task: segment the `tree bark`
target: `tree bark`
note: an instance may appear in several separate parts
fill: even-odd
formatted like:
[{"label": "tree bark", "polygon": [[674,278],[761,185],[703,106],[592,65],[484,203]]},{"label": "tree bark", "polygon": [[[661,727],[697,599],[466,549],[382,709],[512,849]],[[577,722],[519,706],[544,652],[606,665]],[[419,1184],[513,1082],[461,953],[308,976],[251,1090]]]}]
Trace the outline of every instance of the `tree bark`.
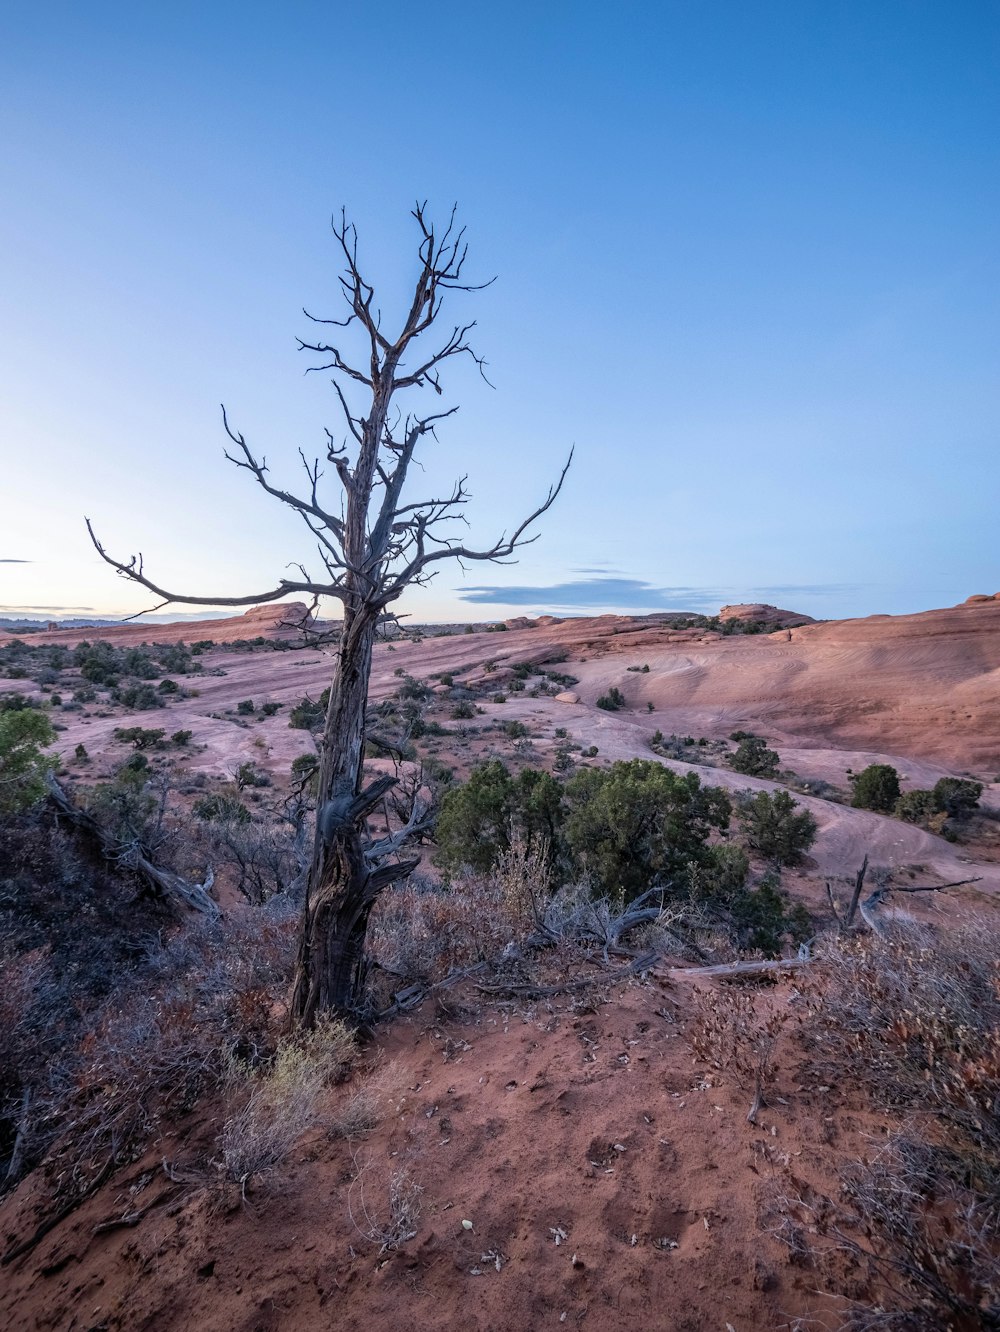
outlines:
[{"label": "tree bark", "polygon": [[377,892],[365,856],[365,817],[368,807],[361,797],[365,737],[364,722],[377,615],[365,608],[346,613],[325,722],[313,853],[307,884],[291,1008],[293,1026],[310,1028],[321,1011],[350,1011],[360,993],[364,970],[364,943],[368,919]]}]

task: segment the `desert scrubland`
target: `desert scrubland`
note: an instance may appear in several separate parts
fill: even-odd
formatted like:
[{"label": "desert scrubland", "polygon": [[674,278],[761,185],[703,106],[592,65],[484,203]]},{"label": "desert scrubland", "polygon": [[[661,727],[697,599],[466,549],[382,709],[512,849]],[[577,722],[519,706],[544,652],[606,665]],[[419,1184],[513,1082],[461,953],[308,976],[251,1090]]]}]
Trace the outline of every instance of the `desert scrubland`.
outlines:
[{"label": "desert scrubland", "polygon": [[[376,648],[370,692],[371,763],[440,811],[484,764],[550,775],[578,813],[591,773],[638,761],[728,793],[732,816],[706,839],[745,858],[744,881],[724,899],[687,866],[643,920],[618,928],[640,892],[602,893],[597,857],[571,841],[558,883],[529,824],[499,832],[502,854],[478,870],[460,868],[487,833],[447,845],[445,816],[421,838],[419,872],[378,903],[371,930],[370,1007],[360,1031],[329,1023],[296,1044],[286,1026],[315,722],[337,644],[303,645],[282,606],[219,622],[47,632],[1,641],[0,695],[41,706],[55,727],[56,778],[66,799],[120,839],[118,860],[50,802],[8,820],[0,852],[5,947],[0,1311],[9,1329],[300,1329],[395,1325],[403,1305],[414,1324],[498,1329],[984,1327],[1000,1325],[996,1220],[1000,1212],[1000,927],[1000,598],[986,596],[923,614],[818,623],[772,607],[730,608],[719,618],[669,616],[517,619],[501,625],[393,630]],[[786,792],[813,828],[798,854],[762,851],[746,809]],[[186,881],[204,884],[213,909],[194,911],[138,873],[122,828],[133,817],[149,854]],[[859,773],[894,769],[901,804],[861,808]],[[930,793],[979,788],[967,808],[937,808]],[[767,754],[759,772],[740,770],[739,753]],[[376,815],[390,829],[406,812],[388,805]],[[102,664],[79,644],[110,643]],[[861,911],[847,919],[861,866]]]}]

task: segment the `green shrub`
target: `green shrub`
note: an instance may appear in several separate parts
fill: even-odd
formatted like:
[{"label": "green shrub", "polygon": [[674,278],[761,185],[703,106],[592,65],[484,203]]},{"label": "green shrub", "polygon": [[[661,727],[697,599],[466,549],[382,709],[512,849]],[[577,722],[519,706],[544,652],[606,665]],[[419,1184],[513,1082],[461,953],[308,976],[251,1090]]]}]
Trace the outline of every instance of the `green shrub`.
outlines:
[{"label": "green shrub", "polygon": [[750,868],[749,856],[743,848],[726,840],[710,845],[708,857],[690,871],[690,890],[694,898],[727,903],[738,893],[744,889]]},{"label": "green shrub", "polygon": [[901,795],[898,772],[893,766],[886,764],[872,764],[850,778],[853,791],[851,806],[882,813],[892,813]]},{"label": "green shrub", "polygon": [[192,668],[191,651],[184,643],[155,645],[150,650],[165,671],[172,673],[186,674]]},{"label": "green shrub", "polygon": [[151,685],[145,682],[134,682],[115,689],[113,695],[115,701],[127,708],[134,710],[148,710],[164,707],[164,700]]},{"label": "green shrub", "polygon": [[165,677],[159,684],[157,688],[161,694],[170,695],[180,694],[180,688],[174,680]]},{"label": "green shrub", "polygon": [[142,647],[124,649],[120,654],[121,668],[122,673],[130,677],[141,680],[151,680],[161,673],[153,656],[149,649]]},{"label": "green shrub", "polygon": [[459,720],[465,720],[474,718],[476,714],[475,706],[470,702],[466,701],[459,701],[453,708],[451,712],[452,719]]},{"label": "green shrub", "polygon": [[21,711],[27,709],[37,709],[41,706],[39,701],[29,696],[17,693],[0,694],[0,713]]},{"label": "green shrub", "polygon": [[191,739],[193,732],[189,729],[182,729],[173,733],[170,738],[172,743],[179,747],[183,747],[187,745]]},{"label": "green shrub", "polygon": [[503,723],[501,729],[508,738],[515,739],[526,738],[529,734],[529,730],[526,724],[518,720],[511,720]]},{"label": "green shrub", "polygon": [[265,716],[269,717],[274,715],[279,711],[282,706],[282,702],[272,701],[266,701],[260,707],[260,712]]},{"label": "green shrub", "polygon": [[303,697],[300,702],[294,705],[289,715],[289,727],[294,729],[317,730],[323,725],[329,700],[329,689],[324,689],[317,702],[307,696]]},{"label": "green shrub", "polygon": [[149,775],[149,762],[144,754],[135,751],[118,769],[110,780],[82,790],[85,807],[117,844],[125,860],[138,845],[148,850],[156,837],[157,801],[147,787]]},{"label": "green shrub", "polygon": [[604,710],[611,711],[615,711],[620,710],[626,706],[626,701],[623,695],[618,688],[613,686],[609,690],[606,694],[599,696],[596,701],[596,706]]},{"label": "green shrub", "polygon": [[252,699],[245,699],[238,702],[236,710],[238,715],[252,715],[255,711],[255,706]]},{"label": "green shrub", "polygon": [[741,947],[777,957],[782,951],[783,936],[790,934],[794,943],[802,943],[813,934],[812,919],[802,903],[789,904],[787,897],[781,892],[777,879],[769,877],[763,880],[757,888],[737,895],[730,901],[729,908]]},{"label": "green shrub", "polygon": [[46,775],[54,765],[54,757],[44,753],[44,747],[53,743],[56,735],[47,717],[35,707],[0,711],[0,813],[15,813],[29,808],[43,799],[46,791]]},{"label": "green shrub", "polygon": [[136,726],[125,728],[115,728],[113,733],[115,740],[121,743],[130,743],[138,750],[150,749],[159,747],[165,734],[165,729],[153,729]]},{"label": "green shrub", "polygon": [[933,794],[930,790],[916,788],[902,793],[894,806],[893,812],[896,817],[906,822],[921,825],[925,824],[934,814],[938,812]]},{"label": "green shrub", "polygon": [[402,683],[398,691],[398,698],[405,700],[422,701],[427,699],[430,692],[427,686],[421,682],[408,675],[404,675]]},{"label": "green shrub", "polygon": [[740,798],[737,811],[744,838],[748,846],[762,856],[778,865],[790,866],[798,863],[814,842],[817,831],[817,822],[809,810],[801,810],[786,790],[773,793],[762,792]]},{"label": "green shrub", "polygon": [[234,778],[237,790],[241,791],[247,787],[260,788],[270,786],[271,780],[268,774],[259,770],[251,760],[240,764],[237,769]]},{"label": "green shrub", "polygon": [[681,893],[689,884],[689,866],[707,863],[712,858],[708,842],[710,832],[727,828],[732,804],[721,788],[703,787],[697,774],[678,775],[650,760],[617,762],[607,769],[581,768],[566,785],[567,813],[564,836],[576,866],[590,877],[594,890],[606,896],[630,899],[654,885]]},{"label": "green shrub", "polygon": [[729,766],[736,772],[747,776],[770,777],[777,772],[780,760],[778,754],[767,747],[765,741],[760,737],[749,735],[740,740],[737,749],[728,759]]},{"label": "green shrub", "polygon": [[251,818],[250,811],[236,796],[222,793],[215,793],[197,799],[193,805],[193,814],[202,820],[225,823],[249,823]]},{"label": "green shrub", "polygon": [[512,824],[527,835],[543,836],[553,848],[557,845],[562,816],[562,787],[558,781],[543,771],[526,768],[515,779],[498,759],[474,767],[467,782],[449,789],[443,796],[436,826],[437,851],[434,862],[447,872],[457,871],[464,865],[484,874],[494,867],[500,854],[509,849]]},{"label": "green shrub", "polygon": [[981,783],[968,779],[944,777],[937,781],[931,793],[937,810],[957,820],[967,819],[978,804],[984,787]]}]

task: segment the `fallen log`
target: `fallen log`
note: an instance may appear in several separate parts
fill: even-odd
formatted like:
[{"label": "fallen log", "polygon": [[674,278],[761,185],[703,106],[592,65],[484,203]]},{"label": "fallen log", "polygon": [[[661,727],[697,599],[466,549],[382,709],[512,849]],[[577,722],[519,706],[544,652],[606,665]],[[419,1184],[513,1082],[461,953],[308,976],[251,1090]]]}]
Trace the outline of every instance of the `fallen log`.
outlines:
[{"label": "fallen log", "polygon": [[725,979],[767,975],[800,968],[810,964],[814,960],[811,955],[806,955],[785,959],[752,960],[718,964],[700,967],[674,967],[666,971],[666,975],[672,977],[695,978],[708,977]]},{"label": "fallen log", "polygon": [[[140,847],[130,848],[126,863],[143,878],[161,895],[178,899],[191,909],[216,917],[222,913],[209,892],[214,880],[214,872],[210,867],[203,884],[191,884],[174,872],[155,864]],[[58,813],[95,842],[109,859],[115,859],[118,849],[114,837],[107,832],[92,815],[74,805],[67,793],[55,778],[50,776],[48,780],[48,797]]]}]

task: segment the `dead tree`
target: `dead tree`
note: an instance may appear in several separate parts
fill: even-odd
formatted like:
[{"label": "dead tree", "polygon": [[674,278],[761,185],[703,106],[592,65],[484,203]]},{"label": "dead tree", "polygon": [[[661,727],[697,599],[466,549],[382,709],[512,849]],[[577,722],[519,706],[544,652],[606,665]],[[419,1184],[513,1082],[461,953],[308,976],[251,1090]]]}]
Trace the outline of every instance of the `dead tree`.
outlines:
[{"label": "dead tree", "polygon": [[851,901],[846,913],[842,916],[833,895],[831,884],[827,881],[825,886],[830,906],[839,929],[845,933],[851,932],[858,914],[875,934],[884,938],[886,931],[878,912],[889,900],[893,892],[908,893],[934,893],[957,887],[970,885],[980,881],[981,876],[935,885],[891,884],[891,872],[883,870],[879,872],[880,881],[871,893],[862,900],[862,894],[869,867],[867,852],[855,879]]},{"label": "dead tree", "polygon": [[463,476],[446,495],[410,502],[404,492],[416,448],[457,406],[425,415],[399,412],[395,395],[428,388],[441,395],[441,370],[455,357],[470,357],[483,374],[484,364],[468,340],[475,323],[457,324],[429,349],[422,340],[440,318],[445,293],[479,290],[463,278],[468,248],[453,211],[443,234],[437,235],[421,204],[412,211],[419,231],[417,276],[411,304],[397,337],[385,335],[373,288],[359,268],[356,231],[343,214],[333,228],[344,264],[340,282],[347,309],[343,318],[312,319],[314,323],[360,334],[361,355],[355,358],[332,341],[299,342],[300,349],[322,358],[312,369],[329,371],[346,427],[342,443],[328,430],[325,457],[339,479],[338,495],[329,499],[320,460],[299,454],[308,482],[300,495],[273,484],[265,457],[256,455],[222,413],[232,447],[226,458],[253,477],[266,493],[296,512],[316,541],[325,576],[314,578],[299,564],[300,578],[280,578],[274,587],[243,596],[191,595],[168,591],[146,575],[141,554],[120,562],[107,553],[86,520],[97,552],[123,576],[160,597],[159,607],[173,603],[242,606],[306,594],[314,610],[324,598],[336,598],[342,605],[342,619],[322,740],[315,835],[306,892],[292,1002],[293,1022],[309,1027],[324,1010],[349,1011],[356,1006],[364,975],[364,946],[369,915],[381,890],[410,874],[418,860],[403,853],[421,823],[418,807],[403,826],[377,839],[368,831],[368,817],[396,781],[385,776],[363,785],[366,704],[377,624],[407,588],[426,583],[444,561],[501,561],[535,538],[527,532],[550,507],[561,489],[573,453],[543,501],[511,531],[484,549],[467,546],[453,535],[469,496]]}]

